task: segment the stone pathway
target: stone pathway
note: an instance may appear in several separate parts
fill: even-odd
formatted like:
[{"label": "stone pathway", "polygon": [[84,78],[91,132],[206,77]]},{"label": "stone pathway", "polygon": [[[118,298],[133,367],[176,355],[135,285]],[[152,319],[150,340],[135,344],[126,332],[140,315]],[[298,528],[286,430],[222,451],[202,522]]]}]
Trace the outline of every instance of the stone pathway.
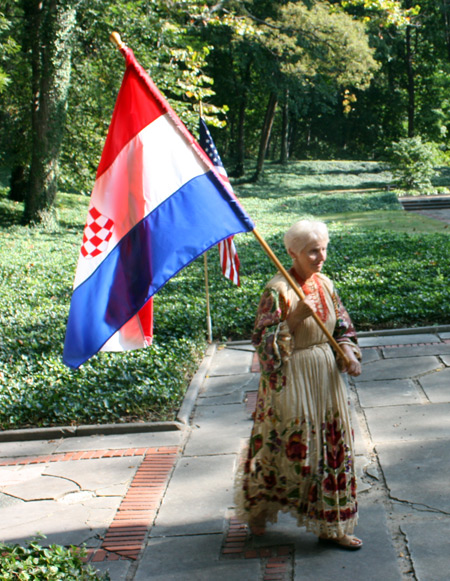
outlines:
[{"label": "stone pathway", "polygon": [[288,580],[441,581],[449,577],[448,534],[450,530],[450,497],[447,493],[450,469],[450,328],[441,327],[418,333],[405,332],[362,335],[363,374],[349,385],[354,426],[359,489],[360,517],[357,533],[365,542],[361,551],[351,553],[319,544],[314,536],[297,527],[291,517],[282,515],[263,537],[253,538],[246,525],[236,520],[233,509],[233,487],[236,468],[251,427],[251,414],[255,405],[259,374],[253,348],[247,343],[233,343],[218,348],[211,346],[202,365],[203,371],[191,385],[185,401],[192,402],[184,413],[191,420],[178,430],[9,442],[0,442],[0,540],[23,543],[40,531],[47,535],[48,543],[87,545],[90,562],[101,571],[109,570],[112,581],[197,581]]}]

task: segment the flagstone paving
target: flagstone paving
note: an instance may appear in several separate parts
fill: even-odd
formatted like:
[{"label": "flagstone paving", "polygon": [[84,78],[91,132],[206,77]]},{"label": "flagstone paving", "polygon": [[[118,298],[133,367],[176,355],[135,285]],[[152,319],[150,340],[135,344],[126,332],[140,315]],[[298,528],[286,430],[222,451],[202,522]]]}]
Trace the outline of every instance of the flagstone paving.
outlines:
[{"label": "flagstone paving", "polygon": [[450,472],[450,328],[430,329],[422,333],[370,334],[360,337],[363,354],[363,374],[349,382],[355,437],[359,486],[360,518],[357,533],[365,541],[362,550],[351,553],[319,544],[314,536],[296,527],[290,516],[282,515],[263,537],[253,538],[246,525],[237,520],[233,511],[233,486],[236,468],[251,427],[251,415],[255,405],[259,374],[253,348],[247,343],[231,343],[221,348],[212,345],[206,354],[203,372],[189,388],[180,423],[169,431],[105,434],[36,440],[2,442],[0,434],[0,540],[23,543],[39,532],[45,533],[47,543],[86,545],[90,563],[100,571],[109,571],[112,581],[183,580],[189,581],[296,580],[442,580],[447,578],[450,565],[447,539],[450,529],[450,496],[447,491]]}]

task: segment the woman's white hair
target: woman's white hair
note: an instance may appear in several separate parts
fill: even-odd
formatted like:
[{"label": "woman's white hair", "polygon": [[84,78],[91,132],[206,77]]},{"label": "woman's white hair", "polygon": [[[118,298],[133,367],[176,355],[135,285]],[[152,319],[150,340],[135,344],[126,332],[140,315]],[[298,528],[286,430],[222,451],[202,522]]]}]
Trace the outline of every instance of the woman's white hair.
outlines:
[{"label": "woman's white hair", "polygon": [[320,221],[308,220],[300,220],[291,226],[284,235],[284,242],[287,252],[290,250],[296,253],[300,252],[308,245],[313,242],[324,240],[328,242],[329,238],[328,230],[326,224]]}]

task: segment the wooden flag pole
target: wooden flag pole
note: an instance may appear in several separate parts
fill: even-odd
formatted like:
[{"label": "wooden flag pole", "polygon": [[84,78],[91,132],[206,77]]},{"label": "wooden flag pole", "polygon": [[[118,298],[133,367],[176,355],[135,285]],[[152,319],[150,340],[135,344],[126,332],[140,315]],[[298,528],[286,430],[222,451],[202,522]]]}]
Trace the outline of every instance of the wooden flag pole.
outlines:
[{"label": "wooden flag pole", "polygon": [[[212,322],[210,310],[209,287],[208,273],[207,250],[204,254],[204,262],[205,284],[206,306],[206,320],[207,326],[208,342],[212,344]],[[200,100],[199,105],[199,117],[202,118],[202,103]]]},{"label": "wooden flag pole", "polygon": [[204,260],[205,282],[206,301],[207,321],[207,326],[208,342],[212,344],[212,324],[210,310],[209,290],[208,273],[207,256],[207,252],[204,252]]},{"label": "wooden flag pole", "polygon": [[[278,269],[283,275],[294,291],[301,300],[305,299],[304,293],[297,285],[288,272],[283,266],[271,249],[255,228],[252,232],[266,253]],[[314,311],[313,317],[328,339],[331,345],[348,366],[349,360],[338,343],[330,333],[316,313]],[[206,251],[204,254],[207,313],[208,340],[212,343],[212,331],[209,300],[208,277]],[[120,49],[125,46],[117,32],[112,32],[110,36],[111,41]],[[202,116],[202,104],[200,101],[200,116]]]},{"label": "wooden flag pole", "polygon": [[[304,301],[305,296],[301,288],[296,283],[288,272],[281,263],[268,245],[255,228],[252,232],[269,257],[281,273],[286,279],[289,284],[300,299]],[[349,364],[348,358],[340,346],[315,312],[312,315],[317,323],[328,339],[332,346],[347,365]]]}]

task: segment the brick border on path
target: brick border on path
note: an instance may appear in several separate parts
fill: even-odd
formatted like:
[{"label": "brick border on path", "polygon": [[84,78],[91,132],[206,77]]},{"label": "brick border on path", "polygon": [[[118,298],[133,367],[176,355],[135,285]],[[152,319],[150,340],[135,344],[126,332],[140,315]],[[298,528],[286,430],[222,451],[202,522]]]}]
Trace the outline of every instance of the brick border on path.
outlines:
[{"label": "brick border on path", "polygon": [[131,448],[112,450],[93,450],[76,452],[58,453],[44,456],[9,459],[0,462],[0,466],[14,466],[69,461],[142,456],[143,460],[138,468],[124,497],[107,531],[100,547],[87,550],[86,561],[98,562],[120,560],[118,559],[136,560],[143,548],[160,504],[170,475],[178,455],[179,447],[170,447],[144,448]]},{"label": "brick border on path", "polygon": [[242,522],[233,515],[228,522],[228,530],[223,544],[221,553],[223,558],[231,558],[260,559],[262,562],[263,572],[262,577],[263,581],[286,581],[292,578],[293,570],[293,561],[294,549],[293,545],[276,545],[261,547],[255,547],[251,546],[251,534],[247,524]]}]

